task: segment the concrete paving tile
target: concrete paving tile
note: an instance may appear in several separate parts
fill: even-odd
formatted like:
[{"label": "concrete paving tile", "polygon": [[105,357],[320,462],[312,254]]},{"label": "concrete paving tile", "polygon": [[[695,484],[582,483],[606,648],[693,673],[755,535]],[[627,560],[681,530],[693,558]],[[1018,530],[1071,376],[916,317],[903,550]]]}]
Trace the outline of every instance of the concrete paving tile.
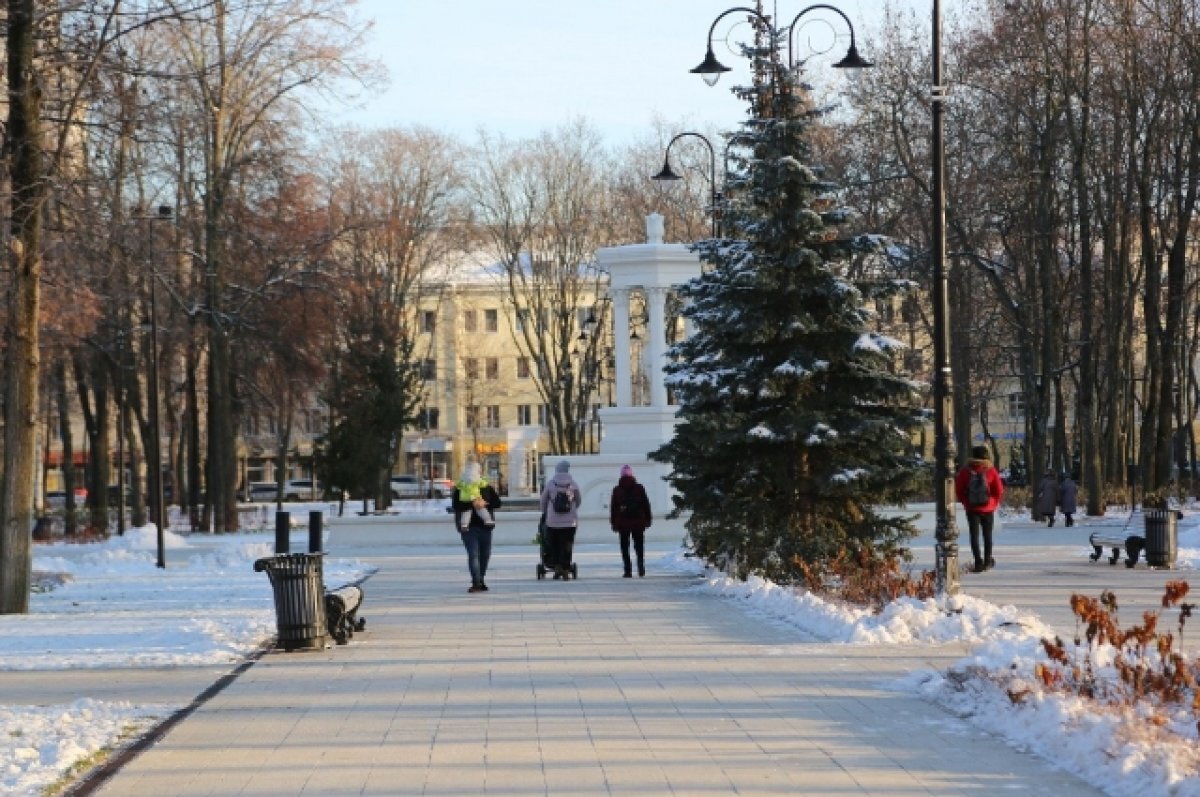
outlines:
[{"label": "concrete paving tile", "polygon": [[[1042,795],[1081,797],[1098,792],[911,696],[890,691],[887,685],[914,669],[952,662],[962,651],[901,646],[884,649],[817,643],[786,628],[750,621],[736,604],[686,589],[691,579],[659,574],[631,585],[614,575],[565,584],[533,580],[534,551],[498,552],[486,602],[463,594],[461,550],[408,548],[387,537],[334,533],[331,553],[376,562],[382,570],[367,583],[367,630],[349,645],[310,654],[269,654],[100,788],[98,794],[197,797],[258,794],[473,795],[849,795]],[[612,550],[599,554],[576,551],[582,566],[590,555],[596,571],[612,567]]]}]

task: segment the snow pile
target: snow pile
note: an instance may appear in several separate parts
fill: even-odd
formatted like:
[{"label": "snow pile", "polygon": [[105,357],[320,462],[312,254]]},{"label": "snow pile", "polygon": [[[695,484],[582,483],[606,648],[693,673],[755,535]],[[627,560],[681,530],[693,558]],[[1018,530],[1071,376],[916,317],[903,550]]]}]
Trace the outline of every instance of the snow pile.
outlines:
[{"label": "snow pile", "polygon": [[151,727],[164,713],[162,708],[137,707],[124,703],[105,703],[85,698],[67,705],[23,707],[0,707],[0,727],[5,731],[0,736],[0,792],[11,795],[39,795],[60,779],[65,770],[94,756],[96,752],[111,748]]}]

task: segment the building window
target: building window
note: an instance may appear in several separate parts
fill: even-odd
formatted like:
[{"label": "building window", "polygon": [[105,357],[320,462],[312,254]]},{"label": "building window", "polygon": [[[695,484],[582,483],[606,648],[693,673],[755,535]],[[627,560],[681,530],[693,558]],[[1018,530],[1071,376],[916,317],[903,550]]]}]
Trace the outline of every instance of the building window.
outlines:
[{"label": "building window", "polygon": [[1015,420],[1024,419],[1026,411],[1026,405],[1024,393],[1013,393],[1008,396],[1008,408],[1009,418]]},{"label": "building window", "polygon": [[532,426],[533,417],[531,405],[517,405],[517,424],[520,426]]},{"label": "building window", "polygon": [[489,405],[486,409],[486,428],[500,428],[500,407],[497,405]]},{"label": "building window", "polygon": [[530,309],[522,307],[524,308],[518,308],[515,315],[515,326],[517,332],[522,332],[526,329],[530,316]]},{"label": "building window", "polygon": [[538,415],[538,425],[541,427],[548,427],[549,407],[547,404],[537,405]]},{"label": "building window", "polygon": [[436,359],[428,358],[422,361],[421,370],[421,375],[424,380],[431,381],[436,379]]},{"label": "building window", "polygon": [[485,332],[494,333],[498,332],[498,310],[494,309],[485,309],[484,314]]},{"label": "building window", "polygon": [[486,377],[489,380],[499,380],[499,359],[494,357],[490,357],[485,359]]},{"label": "building window", "polygon": [[530,378],[530,374],[529,359],[526,357],[518,357],[516,371],[518,379],[526,379]]},{"label": "building window", "polygon": [[477,314],[475,310],[465,310],[463,316],[463,324],[465,332],[472,333],[477,331]]},{"label": "building window", "polygon": [[439,430],[440,409],[435,407],[425,407],[422,411],[422,417],[426,429],[431,430]]},{"label": "building window", "polygon": [[426,334],[434,334],[436,330],[436,311],[422,311],[421,318],[421,331]]},{"label": "building window", "polygon": [[479,365],[478,358],[465,358],[464,363],[464,367],[466,378],[470,380],[477,380],[479,377]]},{"label": "building window", "polygon": [[479,428],[479,417],[480,415],[478,406],[473,405],[466,407],[466,422],[467,428],[472,429]]}]

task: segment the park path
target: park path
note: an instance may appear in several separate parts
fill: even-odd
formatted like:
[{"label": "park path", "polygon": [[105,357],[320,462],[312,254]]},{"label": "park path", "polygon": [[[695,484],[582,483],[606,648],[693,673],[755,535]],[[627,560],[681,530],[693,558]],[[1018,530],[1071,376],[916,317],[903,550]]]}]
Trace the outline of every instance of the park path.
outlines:
[{"label": "park path", "polygon": [[802,638],[796,631],[748,615],[733,603],[690,588],[691,578],[651,566],[646,579],[622,579],[614,547],[584,546],[577,553],[579,581],[536,581],[534,547],[497,548],[486,594],[470,595],[461,548],[408,546],[384,528],[332,530],[330,555],[361,558],[381,567],[365,585],[367,629],[346,646],[311,652],[269,653],[96,789],[105,797],[256,795],[872,795],[1094,795],[1100,792],[1060,770],[891,685],[914,669],[946,666],[964,654],[962,647],[836,646]]}]

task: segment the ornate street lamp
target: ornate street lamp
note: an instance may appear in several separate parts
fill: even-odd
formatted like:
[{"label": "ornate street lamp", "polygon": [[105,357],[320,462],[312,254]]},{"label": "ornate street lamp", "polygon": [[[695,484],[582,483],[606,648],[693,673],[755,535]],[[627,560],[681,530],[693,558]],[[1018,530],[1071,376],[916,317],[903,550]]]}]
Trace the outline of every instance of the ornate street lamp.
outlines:
[{"label": "ornate street lamp", "polygon": [[800,11],[793,19],[790,25],[782,28],[775,28],[768,18],[753,8],[745,7],[736,7],[728,9],[717,16],[712,23],[708,34],[706,55],[702,63],[689,71],[701,76],[709,86],[714,86],[718,81],[721,74],[730,70],[715,57],[712,46],[713,36],[718,23],[725,17],[732,13],[741,12],[747,13],[756,18],[767,31],[773,44],[782,35],[786,35],[788,46],[788,67],[793,70],[796,65],[793,55],[792,43],[793,35],[801,18],[810,12],[818,10],[832,11],[842,17],[850,31],[850,43],[845,56],[832,66],[836,68],[855,70],[870,67],[872,63],[862,58],[857,50],[854,29],[848,17],[836,7],[826,4],[814,4]]},{"label": "ornate street lamp", "polygon": [[720,237],[719,206],[721,195],[717,188],[717,177],[715,169],[715,151],[709,139],[700,133],[687,131],[678,134],[671,139],[666,148],[664,155],[664,164],[662,170],[650,178],[657,181],[677,181],[683,178],[672,169],[669,158],[671,147],[675,142],[684,137],[695,137],[704,143],[708,150],[710,158],[709,180],[710,184],[710,207],[712,231],[712,236],[716,238]]}]

